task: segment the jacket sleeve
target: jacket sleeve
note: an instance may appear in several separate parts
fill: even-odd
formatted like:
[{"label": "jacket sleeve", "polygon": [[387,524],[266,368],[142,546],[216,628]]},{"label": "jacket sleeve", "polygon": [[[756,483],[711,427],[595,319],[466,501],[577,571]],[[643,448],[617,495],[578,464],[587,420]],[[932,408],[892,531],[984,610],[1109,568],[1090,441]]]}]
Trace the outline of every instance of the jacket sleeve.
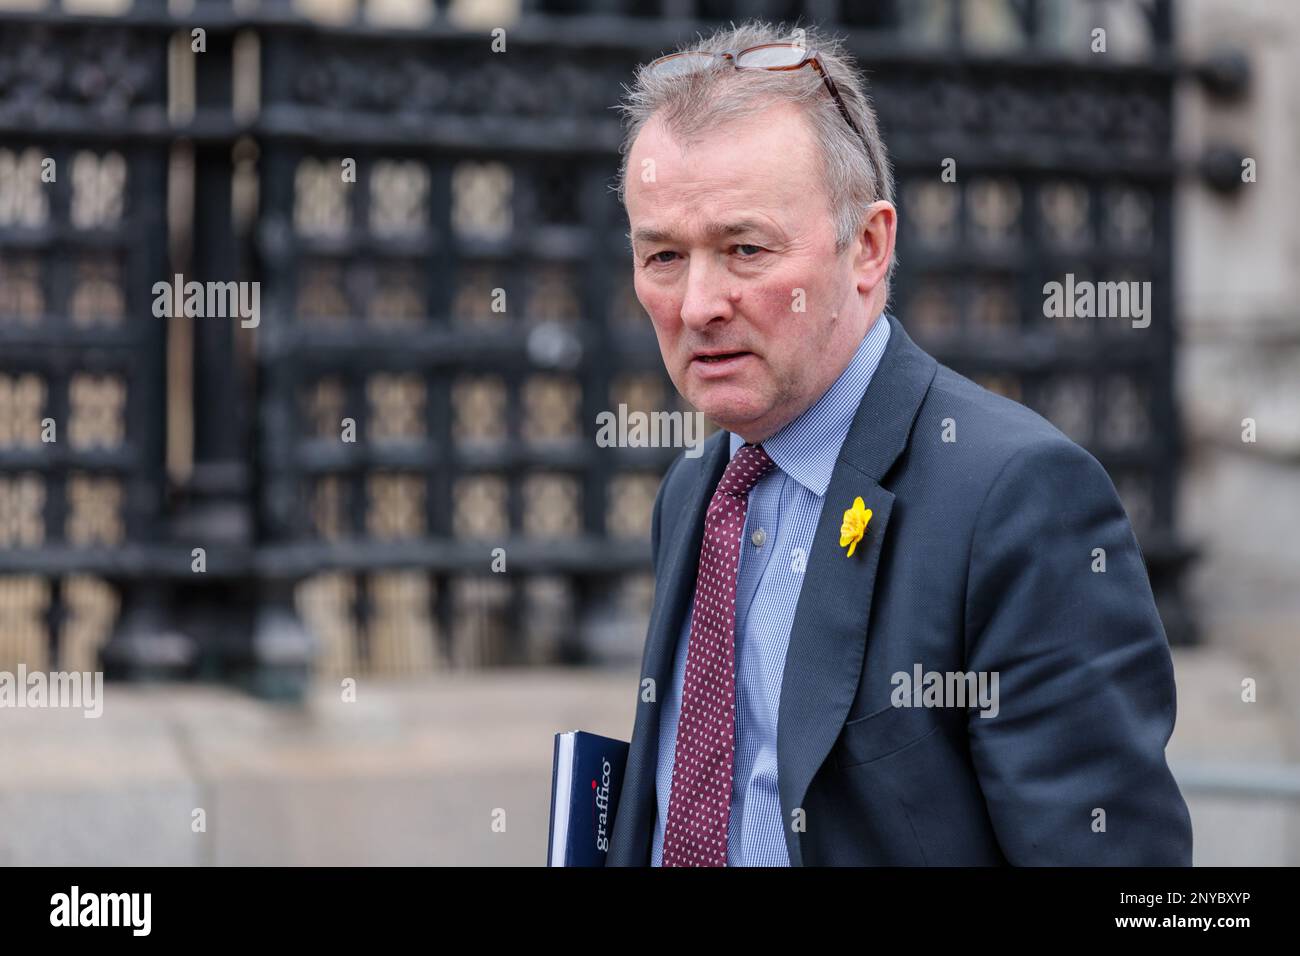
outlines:
[{"label": "jacket sleeve", "polygon": [[1172,660],[1137,541],[1108,474],[1087,451],[1062,438],[1024,447],[1009,460],[989,490],[975,520],[966,596],[967,670],[998,675],[997,716],[969,715],[971,753],[988,810],[1005,856],[1013,865],[1191,865],[1192,836],[1189,812],[1166,762],[1165,747],[1174,727],[1176,702]]}]

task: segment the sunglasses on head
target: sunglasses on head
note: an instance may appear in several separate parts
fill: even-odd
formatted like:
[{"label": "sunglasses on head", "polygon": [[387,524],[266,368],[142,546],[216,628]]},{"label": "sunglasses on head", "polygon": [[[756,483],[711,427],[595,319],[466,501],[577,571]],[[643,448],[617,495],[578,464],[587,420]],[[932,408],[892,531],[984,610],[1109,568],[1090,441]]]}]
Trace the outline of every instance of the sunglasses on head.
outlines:
[{"label": "sunglasses on head", "polygon": [[708,68],[722,59],[729,60],[736,69],[758,69],[780,71],[791,71],[810,65],[818,72],[845,120],[866,146],[865,136],[852,118],[838,89],[817,52],[794,42],[779,42],[762,44],[737,51],[709,52],[692,51],[669,54],[651,61],[644,69],[646,74],[658,77],[688,75]]}]

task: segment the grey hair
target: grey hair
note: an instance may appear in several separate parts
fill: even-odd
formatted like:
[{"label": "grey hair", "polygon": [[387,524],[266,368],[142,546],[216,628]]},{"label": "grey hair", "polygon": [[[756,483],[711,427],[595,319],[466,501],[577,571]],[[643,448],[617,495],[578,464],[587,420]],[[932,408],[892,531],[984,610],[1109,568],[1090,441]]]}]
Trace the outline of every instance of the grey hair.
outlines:
[{"label": "grey hair", "polygon": [[822,159],[823,184],[833,215],[836,253],[847,250],[863,224],[867,205],[879,200],[895,201],[892,171],[865,81],[844,49],[842,39],[821,33],[816,27],[788,29],[759,20],[749,20],[682,47],[677,52],[720,52],[800,38],[807,50],[816,51],[835,83],[850,115],[863,134],[862,139],[848,126],[820,76],[811,68],[788,72],[737,70],[720,58],[718,67],[680,76],[649,76],[643,63],[620,105],[626,127],[617,186],[619,200],[626,206],[627,166],[633,142],[652,116],[658,114],[673,136],[689,141],[718,126],[746,116],[779,100],[798,104],[809,122]]}]

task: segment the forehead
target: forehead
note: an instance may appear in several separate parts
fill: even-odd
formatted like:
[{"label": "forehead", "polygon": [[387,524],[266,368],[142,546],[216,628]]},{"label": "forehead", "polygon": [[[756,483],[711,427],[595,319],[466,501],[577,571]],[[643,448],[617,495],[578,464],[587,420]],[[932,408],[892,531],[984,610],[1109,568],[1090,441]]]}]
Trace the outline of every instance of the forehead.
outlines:
[{"label": "forehead", "polygon": [[818,213],[818,204],[808,202],[811,195],[823,195],[820,163],[811,126],[795,104],[780,103],[712,130],[689,142],[679,139],[655,114],[644,126],[629,151],[626,194],[628,215],[634,225],[644,222],[664,231],[680,220],[709,220],[724,212],[755,212],[787,220]]}]

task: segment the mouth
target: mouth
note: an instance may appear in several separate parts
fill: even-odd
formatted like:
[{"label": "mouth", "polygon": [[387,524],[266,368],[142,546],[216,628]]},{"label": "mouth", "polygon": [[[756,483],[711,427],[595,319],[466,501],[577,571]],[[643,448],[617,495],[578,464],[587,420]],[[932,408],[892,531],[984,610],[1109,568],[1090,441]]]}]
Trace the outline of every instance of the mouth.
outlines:
[{"label": "mouth", "polygon": [[697,353],[693,356],[693,361],[702,363],[706,365],[719,365],[753,354],[747,351],[719,351],[707,353],[703,352]]},{"label": "mouth", "polygon": [[713,352],[697,352],[692,358],[690,367],[696,375],[704,379],[713,379],[724,378],[740,371],[747,362],[755,356],[751,351],[715,351]]}]

